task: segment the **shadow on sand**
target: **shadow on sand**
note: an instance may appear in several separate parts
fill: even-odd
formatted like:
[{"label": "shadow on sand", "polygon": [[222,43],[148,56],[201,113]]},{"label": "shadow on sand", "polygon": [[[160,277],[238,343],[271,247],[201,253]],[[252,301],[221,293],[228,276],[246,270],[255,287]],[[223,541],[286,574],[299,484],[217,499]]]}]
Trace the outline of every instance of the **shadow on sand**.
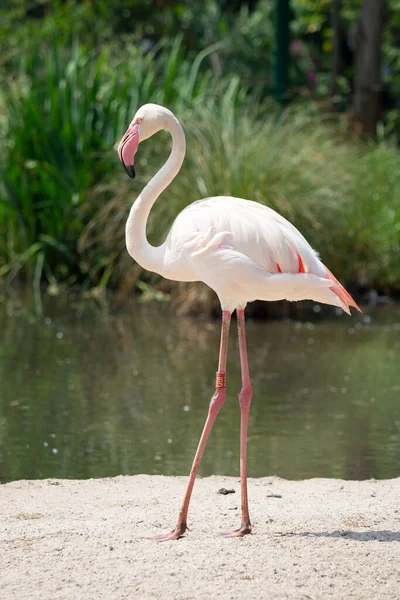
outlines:
[{"label": "shadow on sand", "polygon": [[317,537],[340,538],[350,539],[355,541],[366,542],[370,541],[389,542],[400,542],[400,532],[388,531],[389,530],[375,531],[376,530],[364,531],[339,530],[331,532],[313,532],[291,533],[280,534],[284,537],[290,537],[294,536],[305,537]]}]

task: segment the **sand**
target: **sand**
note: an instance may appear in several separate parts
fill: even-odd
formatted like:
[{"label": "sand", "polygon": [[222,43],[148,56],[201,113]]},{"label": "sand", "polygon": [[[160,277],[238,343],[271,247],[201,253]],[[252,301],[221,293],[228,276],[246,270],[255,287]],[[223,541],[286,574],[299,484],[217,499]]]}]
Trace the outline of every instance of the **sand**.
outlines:
[{"label": "sand", "polygon": [[[173,528],[186,482],[185,478],[140,475],[83,481],[60,480],[18,481],[0,486],[0,599],[162,599],[189,600],[221,598],[228,599],[378,599],[400,599],[400,479],[362,482],[322,479],[290,482],[276,477],[249,480],[250,504],[254,533],[243,538],[222,538],[217,531],[237,527],[240,519],[240,491],[238,478],[214,477],[199,479],[196,483],[189,518],[190,532],[177,542],[156,543],[152,537]],[[236,493],[223,496],[216,492],[222,487],[235,489]]]}]

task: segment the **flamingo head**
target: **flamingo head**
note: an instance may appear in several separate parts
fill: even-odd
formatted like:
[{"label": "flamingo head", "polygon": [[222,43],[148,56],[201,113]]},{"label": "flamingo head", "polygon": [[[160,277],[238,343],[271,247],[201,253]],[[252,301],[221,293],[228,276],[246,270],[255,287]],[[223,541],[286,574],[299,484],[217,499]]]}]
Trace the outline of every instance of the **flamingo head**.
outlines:
[{"label": "flamingo head", "polygon": [[138,110],[118,146],[118,154],[126,172],[131,179],[135,178],[134,162],[134,158],[137,151],[139,142],[143,141],[167,126],[167,117],[172,114],[169,110],[161,106],[154,104],[145,104]]}]

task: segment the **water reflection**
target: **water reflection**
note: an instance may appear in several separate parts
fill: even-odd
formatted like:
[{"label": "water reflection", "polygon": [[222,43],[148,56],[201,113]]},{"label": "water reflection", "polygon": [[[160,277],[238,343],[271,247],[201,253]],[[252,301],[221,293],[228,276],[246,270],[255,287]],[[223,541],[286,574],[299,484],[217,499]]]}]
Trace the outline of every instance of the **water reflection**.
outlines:
[{"label": "water reflection", "polygon": [[[0,316],[2,339],[0,350],[0,482],[22,478],[60,477],[79,478],[141,473],[187,474],[205,418],[215,374],[219,341],[219,323],[178,318],[170,314],[167,306],[146,307],[137,306],[106,312],[91,307],[67,306],[64,301],[51,299],[39,323],[4,308]],[[248,322],[249,357],[254,389],[249,435],[249,474],[253,476],[277,475],[290,478],[325,476],[355,478],[399,476],[400,466],[400,428],[399,397],[400,311],[385,307],[378,317],[359,316],[315,323],[273,322]],[[238,475],[239,413],[236,393],[241,389],[236,328],[233,323],[228,368],[228,397],[209,442],[200,473]]]}]

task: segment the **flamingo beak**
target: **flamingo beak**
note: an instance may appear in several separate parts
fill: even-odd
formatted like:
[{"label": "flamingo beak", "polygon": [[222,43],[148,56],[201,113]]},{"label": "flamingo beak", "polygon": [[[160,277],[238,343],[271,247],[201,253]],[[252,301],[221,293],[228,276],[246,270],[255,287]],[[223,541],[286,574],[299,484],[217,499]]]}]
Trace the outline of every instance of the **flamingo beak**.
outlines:
[{"label": "flamingo beak", "polygon": [[129,166],[125,165],[124,161],[123,163],[123,168],[124,166],[125,171],[131,179],[134,179],[135,177],[135,170],[133,165]]},{"label": "flamingo beak", "polygon": [[134,157],[137,151],[138,146],[139,142],[139,125],[140,124],[136,123],[130,126],[120,142],[118,148],[118,154],[120,159],[127,174],[131,179],[135,179],[134,161]]}]

